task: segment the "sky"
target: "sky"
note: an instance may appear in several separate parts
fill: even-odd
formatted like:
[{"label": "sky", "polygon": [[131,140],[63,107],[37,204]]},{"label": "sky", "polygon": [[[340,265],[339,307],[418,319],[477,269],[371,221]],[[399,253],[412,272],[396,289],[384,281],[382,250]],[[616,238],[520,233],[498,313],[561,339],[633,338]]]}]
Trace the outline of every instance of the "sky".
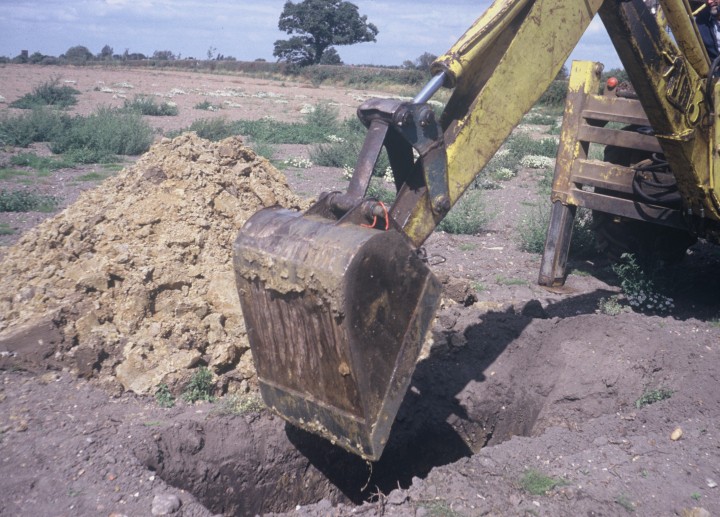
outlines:
[{"label": "sky", "polygon": [[[24,50],[55,56],[61,55],[72,46],[83,45],[96,55],[107,44],[118,54],[127,50],[151,56],[155,50],[170,50],[176,55],[205,59],[209,51],[250,61],[261,58],[271,62],[274,41],[289,37],[276,26],[286,0],[237,0],[233,1],[171,0],[1,0],[0,5],[0,56],[14,57]],[[376,42],[336,47],[345,64],[401,65],[406,60],[414,61],[425,52],[442,55],[491,4],[490,0],[353,0],[363,15],[380,29]],[[602,61],[608,69],[622,66],[599,19],[595,19],[571,55],[571,58]]]}]

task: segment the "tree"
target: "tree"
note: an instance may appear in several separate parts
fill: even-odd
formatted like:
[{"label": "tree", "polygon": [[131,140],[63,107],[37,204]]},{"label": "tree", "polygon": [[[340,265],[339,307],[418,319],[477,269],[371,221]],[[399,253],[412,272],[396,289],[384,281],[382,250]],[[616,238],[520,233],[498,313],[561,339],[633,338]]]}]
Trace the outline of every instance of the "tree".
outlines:
[{"label": "tree", "polygon": [[329,47],[323,54],[320,61],[320,64],[327,65],[341,65],[343,64],[339,54],[334,47]]},{"label": "tree", "polygon": [[437,59],[436,55],[426,52],[420,56],[415,60],[417,70],[429,71],[433,62]]},{"label": "tree", "polygon": [[[367,16],[360,16],[358,7],[350,2],[341,0],[305,0],[297,3],[286,1],[278,23],[279,29],[292,36],[289,40],[276,40],[273,55],[282,61],[286,61],[304,66],[323,62],[323,55],[335,46],[375,41],[378,30],[374,24],[367,22]],[[330,61],[340,60],[332,55]]]},{"label": "tree", "polygon": [[94,58],[94,56],[87,47],[79,45],[78,46],[74,46],[68,49],[65,54],[65,59],[72,63],[84,63]]},{"label": "tree", "polygon": [[175,56],[173,52],[169,50],[161,50],[163,51],[156,50],[153,54],[152,59],[157,60],[175,60]]},{"label": "tree", "polygon": [[29,63],[33,64],[37,64],[41,63],[46,56],[45,56],[41,53],[36,51],[33,54],[29,56]]},{"label": "tree", "polygon": [[106,44],[101,50],[99,54],[98,55],[98,59],[103,60],[112,60],[114,51],[113,52],[113,48]]}]

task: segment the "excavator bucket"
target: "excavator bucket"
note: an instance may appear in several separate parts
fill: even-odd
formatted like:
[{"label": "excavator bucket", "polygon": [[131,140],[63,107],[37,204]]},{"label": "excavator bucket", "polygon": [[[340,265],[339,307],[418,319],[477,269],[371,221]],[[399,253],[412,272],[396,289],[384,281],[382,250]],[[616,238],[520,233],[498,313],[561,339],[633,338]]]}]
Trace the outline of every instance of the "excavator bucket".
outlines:
[{"label": "excavator bucket", "polygon": [[309,211],[304,214],[279,208],[268,208],[257,213],[248,220],[234,244],[234,267],[241,304],[262,396],[267,406],[294,425],[316,434],[368,460],[378,460],[386,444],[392,423],[409,384],[424,338],[440,299],[440,284],[404,235],[396,229],[377,229],[352,222],[352,213],[338,220]]}]

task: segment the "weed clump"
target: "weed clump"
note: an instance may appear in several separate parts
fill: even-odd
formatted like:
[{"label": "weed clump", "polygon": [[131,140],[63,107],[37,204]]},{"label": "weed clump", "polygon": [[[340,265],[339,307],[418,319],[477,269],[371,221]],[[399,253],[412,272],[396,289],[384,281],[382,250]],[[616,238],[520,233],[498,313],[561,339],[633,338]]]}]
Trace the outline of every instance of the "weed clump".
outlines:
[{"label": "weed clump", "polygon": [[668,399],[675,393],[671,390],[666,388],[658,388],[660,389],[648,390],[643,393],[643,394],[635,403],[636,408],[640,409],[647,406],[660,401]]},{"label": "weed clump", "polygon": [[125,100],[123,109],[127,111],[140,113],[141,115],[154,116],[174,116],[178,115],[178,109],[176,105],[172,103],[164,102],[158,104],[153,98],[146,96],[140,95],[134,97],[133,101]]},{"label": "weed clump", "polygon": [[622,290],[631,308],[642,312],[668,313],[674,309],[673,299],[659,292],[650,274],[641,268],[633,254],[623,253],[621,257],[621,261],[611,267],[619,279]]},{"label": "weed clump", "polygon": [[98,109],[95,113],[85,117],[76,117],[68,131],[55,136],[50,146],[52,151],[57,154],[64,153],[68,154],[71,159],[79,163],[99,163],[113,161],[114,155],[139,155],[148,150],[153,140],[152,128],[142,120],[140,114],[133,112],[124,112],[105,107]]},{"label": "weed clump", "polygon": [[559,486],[567,484],[565,480],[548,476],[534,469],[529,469],[524,473],[520,479],[520,484],[523,489],[533,495],[542,495]]},{"label": "weed clump", "polygon": [[56,209],[59,204],[59,199],[53,196],[43,195],[28,190],[14,191],[0,190],[0,212],[28,212],[33,211],[46,212],[50,212]]},{"label": "weed clump", "polygon": [[162,383],[158,385],[154,395],[156,401],[160,407],[166,408],[170,408],[174,407],[175,403],[175,399],[171,393],[167,384],[166,383]]},{"label": "weed clump", "polygon": [[453,234],[460,234],[473,235],[478,234],[491,218],[487,213],[481,190],[474,189],[465,192],[465,193],[445,217],[438,226],[438,229]]},{"label": "weed clump", "polygon": [[42,106],[52,106],[58,108],[64,108],[77,104],[76,95],[80,94],[80,91],[67,85],[59,85],[59,78],[54,78],[36,87],[29,93],[10,104],[11,107],[23,109],[33,109]]},{"label": "weed clump", "polygon": [[214,400],[212,394],[214,386],[212,378],[212,373],[206,368],[208,367],[201,366],[192,376],[182,395],[183,399],[189,403],[193,403],[197,401],[205,401],[210,402]]}]

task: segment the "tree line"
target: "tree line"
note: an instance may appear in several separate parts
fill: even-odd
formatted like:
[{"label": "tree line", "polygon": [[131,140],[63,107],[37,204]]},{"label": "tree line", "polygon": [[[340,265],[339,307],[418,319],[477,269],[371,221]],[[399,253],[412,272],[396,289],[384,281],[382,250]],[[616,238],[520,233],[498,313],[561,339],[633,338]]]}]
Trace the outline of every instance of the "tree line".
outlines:
[{"label": "tree line", "polygon": [[[374,42],[379,31],[375,25],[367,21],[367,16],[361,15],[357,6],[350,2],[342,0],[304,0],[297,3],[287,0],[279,19],[278,28],[292,37],[286,40],[277,40],[274,44],[273,55],[280,61],[302,67],[315,64],[343,64],[335,47],[365,42]],[[158,61],[169,61],[183,59],[180,55],[168,50],[157,50],[150,56],[125,49],[123,54],[116,54],[111,46],[105,45],[96,55],[83,45],[77,45],[69,48],[64,54],[57,57],[35,52],[31,54],[24,50],[14,58],[0,57],[0,61],[5,62],[40,64],[54,64],[60,62],[82,64],[94,61],[120,61],[152,59]],[[211,46],[207,51],[206,59],[213,60],[235,61],[234,57],[218,53],[216,48]],[[195,59],[193,56],[184,59]]]}]

